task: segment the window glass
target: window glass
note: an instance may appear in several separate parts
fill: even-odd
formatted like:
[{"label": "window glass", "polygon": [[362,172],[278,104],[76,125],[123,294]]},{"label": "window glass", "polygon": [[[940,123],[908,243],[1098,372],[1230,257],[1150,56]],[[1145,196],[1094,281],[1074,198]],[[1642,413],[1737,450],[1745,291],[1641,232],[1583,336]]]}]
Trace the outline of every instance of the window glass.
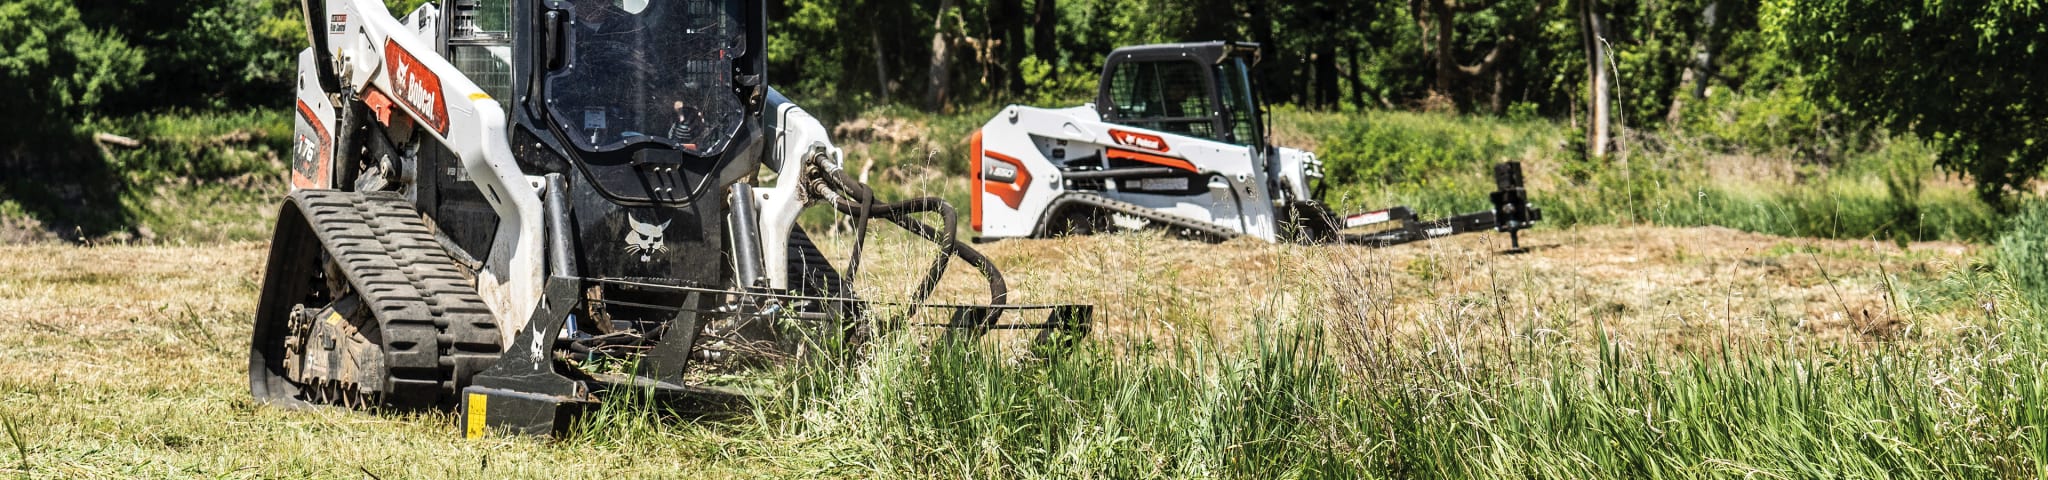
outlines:
[{"label": "window glass", "polygon": [[1219,68],[1220,84],[1224,86],[1222,97],[1230,116],[1226,120],[1229,136],[1227,140],[1237,144],[1250,145],[1257,142],[1257,122],[1255,113],[1257,106],[1254,102],[1247,75],[1248,69],[1242,59],[1233,59]]},{"label": "window glass", "polygon": [[1112,73],[1110,99],[1117,109],[1118,121],[1135,126],[1213,139],[1215,134],[1212,120],[1214,113],[1204,81],[1204,68],[1199,64],[1189,61],[1167,61],[1163,62],[1133,62],[1119,64]]},{"label": "window glass", "polygon": [[742,11],[739,0],[577,0],[573,3],[568,64],[546,77],[550,112],[583,151],[609,151],[640,143],[660,143],[701,157],[721,154],[744,120],[744,104],[732,85],[733,61],[745,54],[746,39],[740,18]]}]

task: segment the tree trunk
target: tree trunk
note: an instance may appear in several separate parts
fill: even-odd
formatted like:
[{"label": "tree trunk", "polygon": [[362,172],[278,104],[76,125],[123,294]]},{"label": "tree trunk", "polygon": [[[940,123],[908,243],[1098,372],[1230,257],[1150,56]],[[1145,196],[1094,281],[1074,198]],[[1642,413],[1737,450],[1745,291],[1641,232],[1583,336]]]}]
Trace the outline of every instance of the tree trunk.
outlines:
[{"label": "tree trunk", "polygon": [[1723,45],[1716,39],[1715,34],[1721,26],[1718,20],[1720,16],[1720,2],[1716,0],[1709,3],[1703,11],[1705,26],[1703,51],[1698,58],[1698,65],[1702,72],[1694,86],[1692,94],[1695,98],[1705,98],[1707,85],[1718,75],[1718,64],[1714,61]]},{"label": "tree trunk", "polygon": [[1022,0],[995,0],[995,31],[991,34],[1001,40],[997,45],[1000,62],[1000,72],[998,90],[1020,95],[1024,89],[1021,64],[1030,45],[1025,40],[1026,17],[1022,4]]},{"label": "tree trunk", "polygon": [[1493,84],[1489,101],[1489,106],[1493,114],[1498,115],[1505,113],[1505,98],[1507,86],[1505,77],[1505,73],[1503,69],[1494,69],[1492,72],[1492,78]]},{"label": "tree trunk", "polygon": [[1434,56],[1436,71],[1434,89],[1436,94],[1451,97],[1454,77],[1458,72],[1457,65],[1453,51],[1454,14],[1446,0],[1428,0],[1428,21],[1432,23],[1432,36],[1435,47],[1431,49]]},{"label": "tree trunk", "polygon": [[1610,141],[1609,124],[1610,113],[1608,72],[1605,61],[1604,26],[1596,9],[1595,0],[1580,0],[1580,9],[1583,36],[1588,61],[1589,103],[1588,156],[1598,161],[1606,158]]},{"label": "tree trunk", "polygon": [[1365,67],[1362,57],[1362,49],[1355,46],[1348,49],[1350,69],[1348,73],[1348,78],[1352,91],[1352,103],[1361,110],[1368,107],[1368,92],[1363,80],[1362,71]]},{"label": "tree trunk", "polygon": [[1337,54],[1334,42],[1323,40],[1317,47],[1314,61],[1316,73],[1315,103],[1318,108],[1337,108],[1340,100],[1337,65]]},{"label": "tree trunk", "polygon": [[1283,102],[1292,100],[1291,84],[1282,80],[1292,74],[1286,62],[1289,57],[1280,51],[1275,38],[1270,0],[1248,0],[1247,5],[1248,18],[1254,41],[1260,43],[1265,59],[1256,72],[1263,97],[1271,102]]},{"label": "tree trunk", "polygon": [[887,104],[891,103],[891,77],[888,71],[888,66],[884,45],[882,41],[879,28],[870,29],[871,46],[873,53],[878,83],[877,87],[881,102]]},{"label": "tree trunk", "polygon": [[1055,65],[1058,59],[1057,38],[1057,25],[1059,20],[1057,9],[1057,0],[1035,0],[1034,7],[1033,43],[1035,56],[1051,65]]},{"label": "tree trunk", "polygon": [[954,6],[954,0],[942,0],[935,15],[932,40],[932,56],[929,64],[928,79],[928,106],[935,111],[944,112],[949,111],[948,99],[950,80],[949,68],[951,61],[950,42],[946,39],[945,20]]},{"label": "tree trunk", "polygon": [[1675,124],[1681,120],[1683,109],[1689,95],[1691,99],[1704,98],[1706,86],[1712,79],[1712,62],[1714,55],[1713,36],[1717,27],[1718,1],[1710,1],[1702,11],[1702,28],[1696,37],[1692,49],[1694,55],[1686,64],[1679,83],[1680,92],[1675,92],[1669,109],[1666,116],[1666,123]]}]

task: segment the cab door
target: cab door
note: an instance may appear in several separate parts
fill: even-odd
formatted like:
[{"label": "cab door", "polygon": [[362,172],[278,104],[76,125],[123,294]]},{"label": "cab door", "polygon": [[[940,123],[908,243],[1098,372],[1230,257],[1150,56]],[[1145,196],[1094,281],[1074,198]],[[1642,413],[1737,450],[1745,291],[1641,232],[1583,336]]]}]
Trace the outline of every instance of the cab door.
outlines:
[{"label": "cab door", "polygon": [[1214,95],[1215,88],[1213,76],[1208,74],[1209,67],[1194,60],[1125,61],[1110,68],[1103,111],[1106,122],[1207,139],[1219,139],[1220,128]]}]

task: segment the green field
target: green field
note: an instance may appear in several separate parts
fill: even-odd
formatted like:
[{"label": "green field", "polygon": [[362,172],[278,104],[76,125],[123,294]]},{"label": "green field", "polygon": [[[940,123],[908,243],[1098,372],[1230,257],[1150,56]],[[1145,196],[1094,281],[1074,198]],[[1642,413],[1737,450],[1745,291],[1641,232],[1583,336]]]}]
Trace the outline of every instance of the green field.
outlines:
[{"label": "green field", "polygon": [[[279,410],[256,405],[246,396],[244,358],[270,203],[282,186],[258,173],[242,173],[239,187],[169,174],[131,178],[126,219],[158,233],[0,247],[0,423],[0,470],[33,478],[120,477],[772,477],[1141,478],[2038,477],[2047,450],[2047,334],[2036,320],[2048,211],[2032,209],[2010,224],[1953,180],[1925,174],[1928,151],[1910,140],[1885,144],[1829,166],[1681,144],[1589,167],[1553,148],[1565,133],[1551,124],[1404,113],[1330,114],[1287,111],[1277,119],[1279,141],[1323,151],[1341,207],[1410,204],[1435,214],[1482,208],[1489,162],[1522,160],[1549,224],[1527,234],[1533,253],[1504,255],[1504,236],[1481,235],[1388,249],[1190,243],[1145,234],[998,243],[986,247],[1011,278],[1014,302],[1097,304],[1096,332],[1074,352],[1051,361],[1023,361],[1001,342],[956,346],[919,331],[888,333],[843,365],[782,365],[726,378],[760,393],[735,412],[673,412],[622,397],[567,438],[458,440],[450,416]],[[885,108],[839,123],[842,146],[885,196],[936,195],[964,202],[960,140],[981,122],[974,113],[941,117]],[[895,233],[872,243],[861,294],[880,300],[908,294],[928,252]],[[168,145],[210,142],[246,127],[159,120]],[[941,300],[975,301],[973,281],[942,285]],[[824,233],[828,252],[844,254],[851,238]],[[147,149],[117,154],[143,161],[180,154]],[[839,218],[817,211],[805,219],[823,233]],[[275,173],[276,165],[258,162],[219,170]]]},{"label": "green field", "polygon": [[[1511,253],[1505,235],[1477,234],[1388,248],[1185,242],[1149,233],[999,242],[982,247],[1008,277],[1012,303],[1094,305],[1093,332],[1068,352],[1027,352],[1009,335],[962,343],[927,330],[873,331],[858,350],[752,367],[709,365],[691,378],[750,393],[739,407],[683,411],[632,394],[613,396],[563,438],[459,438],[451,414],[289,410],[256,404],[246,389],[250,324],[291,155],[298,54],[323,28],[290,0],[0,0],[0,326],[0,478],[1561,478],[2048,478],[2048,149],[2039,136],[2048,114],[2048,12],[2038,1],[1720,0],[1449,1],[1215,0],[767,0],[727,19],[757,27],[730,60],[764,59],[766,71],[710,76],[778,89],[828,125],[850,171],[887,201],[928,195],[967,205],[969,135],[1011,103],[1060,108],[1118,94],[1098,84],[1113,48],[1168,42],[1244,39],[1262,45],[1248,79],[1274,144],[1314,151],[1326,163],[1325,202],[1344,212],[1405,205],[1434,218],[1489,208],[1492,164],[1520,161],[1544,221]],[[868,242],[855,293],[868,300],[907,300],[935,250],[886,225]],[[470,48],[460,31],[494,36],[517,2],[382,1],[397,16],[430,3],[444,8],[441,43]],[[816,207],[798,219],[835,261],[855,248],[850,219]],[[957,262],[934,302],[980,302],[987,288]],[[539,110],[563,90],[545,85],[499,99]],[[355,51],[340,58],[362,67],[383,56]]]},{"label": "green field", "polygon": [[[4,471],[34,478],[125,477],[331,478],[614,477],[797,477],[1252,478],[2031,477],[2041,473],[2045,333],[2029,301],[1995,270],[1992,249],[1963,243],[1801,239],[1706,228],[1581,226],[1532,232],[1533,253],[1505,257],[1501,236],[1478,236],[1382,250],[1233,243],[1206,245],[1141,235],[991,244],[1024,302],[1077,301],[1099,305],[1097,332],[1079,350],[1053,361],[1023,361],[995,347],[939,345],[926,331],[885,335],[852,364],[787,366],[742,377],[763,393],[739,411],[676,415],[629,399],[617,400],[568,438],[460,440],[449,416],[279,410],[255,405],[245,393],[244,351],[264,246],[250,242],[190,246],[0,246],[0,389]],[[886,299],[916,275],[915,247],[893,236],[878,243],[867,294]],[[939,295],[961,301],[977,294],[970,282],[952,282]]]}]

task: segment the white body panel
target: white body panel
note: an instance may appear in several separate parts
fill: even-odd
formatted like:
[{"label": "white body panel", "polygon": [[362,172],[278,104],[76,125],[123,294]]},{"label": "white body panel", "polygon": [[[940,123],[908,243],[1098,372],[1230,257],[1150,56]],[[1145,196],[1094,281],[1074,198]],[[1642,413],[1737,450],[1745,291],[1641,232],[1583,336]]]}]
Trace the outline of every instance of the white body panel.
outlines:
[{"label": "white body panel", "polygon": [[287,179],[291,190],[308,189],[332,189],[335,176],[332,170],[334,151],[335,111],[331,98],[319,89],[317,75],[311,64],[316,61],[311,49],[305,49],[298,54],[299,74],[295,109],[293,163]]},{"label": "white body panel", "polygon": [[829,131],[817,120],[794,103],[778,105],[771,113],[778,121],[770,122],[775,128],[768,132],[771,139],[769,156],[765,165],[777,173],[773,186],[756,190],[759,202],[763,264],[772,289],[785,290],[790,288],[788,270],[782,267],[788,263],[788,240],[799,215],[808,202],[806,197],[803,164],[816,159],[836,168],[843,159],[841,150],[830,142]]},{"label": "white body panel", "polygon": [[[1017,238],[1033,236],[1054,200],[1071,188],[1057,162],[1078,162],[1106,158],[1112,150],[1123,150],[1125,158],[1144,158],[1144,162],[1199,175],[1207,185],[1188,185],[1194,191],[1175,194],[1144,193],[1114,182],[1086,192],[1182,217],[1208,222],[1246,235],[1269,241],[1277,241],[1276,207],[1286,205],[1285,200],[1310,198],[1306,179],[1320,177],[1319,164],[1310,153],[1282,148],[1271,165],[1259,165],[1267,155],[1257,155],[1252,147],[1104,122],[1093,106],[1053,109],[1010,105],[980,130],[979,170],[973,180],[977,198],[979,231],[987,238]],[[1022,172],[1014,182],[1004,182],[1003,167],[1010,163],[1013,158]],[[1001,191],[1014,185],[1023,191],[1007,200]]]},{"label": "white body panel", "polygon": [[[476,276],[480,293],[498,321],[507,343],[526,324],[540,302],[543,270],[541,203],[534,178],[527,177],[517,166],[508,140],[506,110],[447,61],[436,54],[434,42],[420,33],[432,31],[437,11],[425,6],[408,17],[409,23],[394,18],[380,0],[337,0],[326,3],[330,21],[327,36],[342,87],[361,94],[372,88],[385,94],[430,135],[459,157],[469,180],[474,182],[500,218],[491,248]],[[300,100],[325,96],[306,92],[320,90],[309,74],[310,50],[302,55]],[[332,133],[332,119],[324,126]],[[305,188],[334,188],[330,185]]]}]

